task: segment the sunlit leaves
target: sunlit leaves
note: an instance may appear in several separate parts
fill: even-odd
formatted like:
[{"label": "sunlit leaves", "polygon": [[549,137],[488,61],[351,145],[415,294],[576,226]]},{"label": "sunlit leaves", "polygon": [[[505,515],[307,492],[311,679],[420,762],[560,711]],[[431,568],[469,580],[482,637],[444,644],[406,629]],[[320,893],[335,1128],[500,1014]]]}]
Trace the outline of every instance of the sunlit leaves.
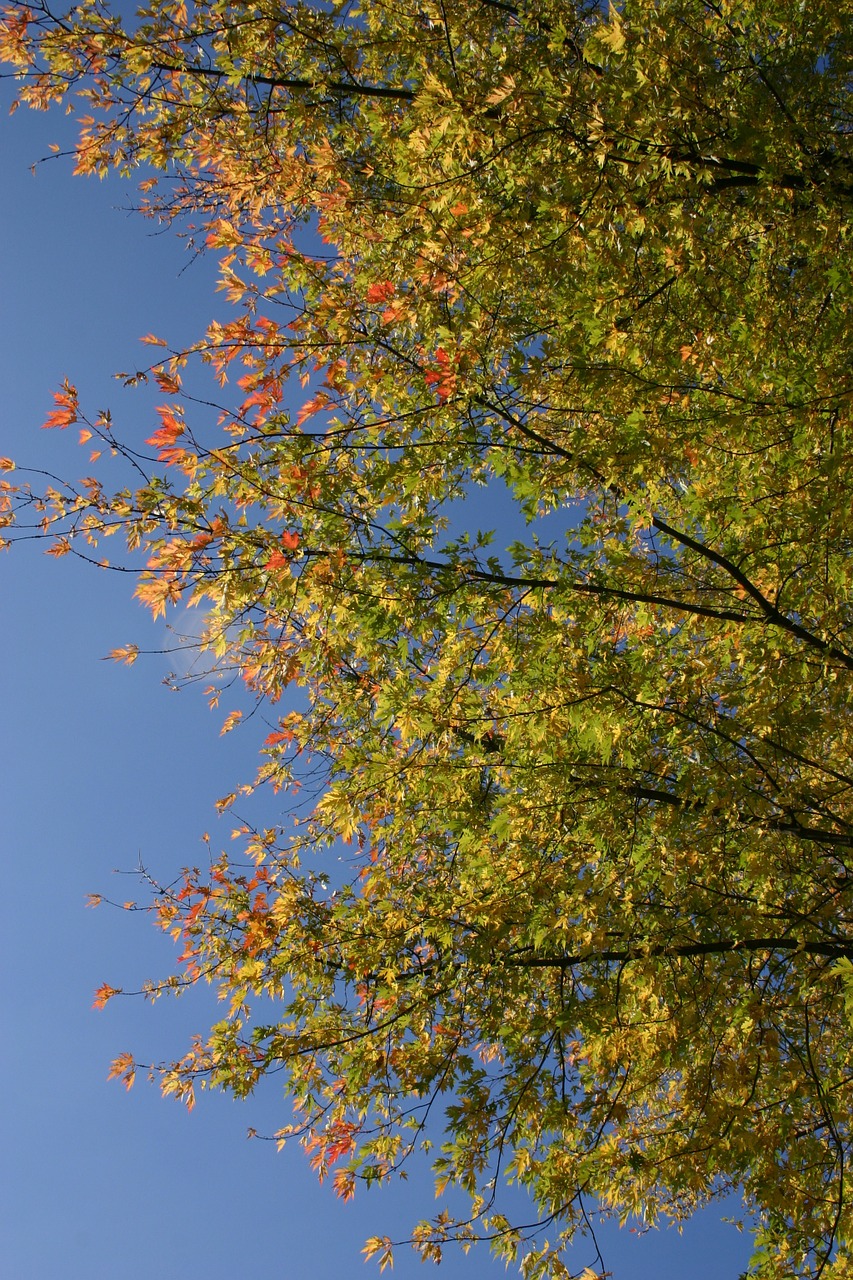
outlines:
[{"label": "sunlit leaves", "polygon": [[108,1077],[110,1079],[118,1079],[124,1084],[126,1089],[130,1089],[135,1081],[136,1069],[132,1055],[128,1053],[122,1053],[112,1063]]},{"label": "sunlit leaves", "polygon": [[65,380],[62,391],[54,393],[54,398],[57,408],[50,413],[42,425],[47,429],[59,427],[64,428],[74,423],[78,417],[78,405],[76,389]]},{"label": "sunlit leaves", "polygon": [[137,659],[139,655],[139,649],[137,645],[133,644],[117,648],[113,650],[107,655],[110,659],[121,662],[129,666],[133,664]]},{"label": "sunlit leaves", "polygon": [[387,1268],[393,1268],[393,1245],[389,1237],[370,1237],[362,1251],[366,1260],[378,1259],[380,1273]]},{"label": "sunlit leaves", "polygon": [[[760,1223],[756,1275],[842,1275],[851,1221],[849,1025],[851,760],[850,329],[850,35],[838,5],[747,3],[731,13],[685,0],[587,8],[544,0],[518,5],[426,1],[411,12],[368,3],[355,23],[344,5],[259,8],[157,4],[124,28],[84,2],[61,24],[40,8],[6,10],[0,52],[22,74],[21,99],[39,107],[81,92],[79,172],[144,169],[144,210],[220,256],[223,313],[183,352],[148,334],[159,363],[129,377],[170,397],[142,442],[120,437],[105,415],[89,423],[66,382],[47,424],[83,423],[80,440],[128,468],[118,493],[99,475],[37,492],[0,481],[1,520],[47,538],[54,555],[124,532],[139,599],[159,618],[178,602],[201,606],[197,641],[211,705],[226,705],[223,733],[241,721],[231,681],[253,700],[262,763],[216,806],[234,817],[233,850],[156,892],[153,916],[179,949],[178,972],[145,989],[150,998],[210,980],[227,1015],[180,1060],[153,1069],[165,1090],[191,1105],[202,1084],[247,1094],[266,1072],[285,1072],[296,1116],[277,1136],[298,1138],[341,1196],[393,1176],[441,1130],[432,1158],[438,1186],[467,1192],[471,1210],[439,1209],[410,1235],[424,1259],[480,1238],[529,1277],[564,1277],[563,1246],[583,1228],[587,1196],[620,1220],[681,1221],[711,1197],[741,1187]],[[503,1179],[528,1190],[544,1226],[520,1228],[500,1208]],[[255,827],[241,810],[267,789],[274,811]],[[393,1244],[377,1236],[365,1252],[390,1267]]]},{"label": "sunlit leaves", "polygon": [[154,618],[164,616],[168,604],[175,604],[181,599],[182,585],[178,576],[173,570],[166,570],[155,576],[148,573],[142,574],[134,594],[149,607]]},{"label": "sunlit leaves", "polygon": [[117,995],[121,994],[121,989],[110,986],[108,983],[104,983],[96,990],[93,1008],[100,1009],[104,1008],[108,1001]]},{"label": "sunlit leaves", "polygon": [[232,730],[238,723],[242,717],[242,711],[238,708],[229,713],[224,722],[220,731],[222,735],[226,734]]}]

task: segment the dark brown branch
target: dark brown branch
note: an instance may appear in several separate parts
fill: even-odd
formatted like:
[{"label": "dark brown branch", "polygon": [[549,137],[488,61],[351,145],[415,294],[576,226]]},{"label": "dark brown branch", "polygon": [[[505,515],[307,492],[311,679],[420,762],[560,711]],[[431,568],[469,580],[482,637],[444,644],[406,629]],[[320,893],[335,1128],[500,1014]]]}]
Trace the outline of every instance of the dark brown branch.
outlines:
[{"label": "dark brown branch", "polygon": [[[478,581],[498,586],[520,587],[531,589],[561,590],[603,598],[659,606],[687,614],[743,624],[758,622],[763,620],[744,612],[699,605],[651,593],[626,590],[595,583],[546,578],[517,576],[483,570],[471,565],[458,565],[412,556],[365,553],[359,558],[364,562],[379,564],[385,563],[403,565],[446,573],[456,570],[461,580],[459,585],[466,581]],[[306,555],[326,557],[329,553],[305,551]]]},{"label": "dark brown branch", "polygon": [[564,969],[596,963],[623,964],[649,958],[685,958],[741,952],[746,953],[781,951],[832,958],[853,957],[853,941],[841,938],[831,941],[803,941],[788,936],[749,939],[719,939],[714,941],[679,944],[662,943],[608,951],[592,951],[568,955],[550,954],[511,955],[503,958],[503,963],[515,967]]},{"label": "dark brown branch", "polygon": [[[268,76],[241,71],[241,80],[251,84],[302,91],[321,90],[338,97],[353,96],[382,97],[411,102],[415,100],[415,91],[403,88],[334,80],[310,80],[306,78]],[[227,78],[225,72],[213,68],[209,69],[190,65],[172,65],[164,63],[151,63],[151,70],[182,74],[221,81]]]},{"label": "dark brown branch", "polygon": [[731,560],[685,533],[674,528],[656,516],[652,521],[652,526],[673,540],[690,549],[724,570],[759,606],[769,622],[788,631],[799,639],[823,652],[853,671],[853,657],[836,648],[784,614],[745,576]]},{"label": "dark brown branch", "polygon": [[[787,819],[738,813],[734,815],[739,825],[764,827],[771,830],[789,834],[801,839],[840,847],[853,848],[853,838],[843,833],[805,825],[792,818]],[[640,785],[619,786],[615,789],[631,798],[642,799],[687,811],[706,811],[705,801],[700,800],[687,800],[673,793]],[[569,780],[587,787],[591,784],[589,779],[573,778]],[[710,811],[712,816],[724,816],[725,811],[718,808]]]}]

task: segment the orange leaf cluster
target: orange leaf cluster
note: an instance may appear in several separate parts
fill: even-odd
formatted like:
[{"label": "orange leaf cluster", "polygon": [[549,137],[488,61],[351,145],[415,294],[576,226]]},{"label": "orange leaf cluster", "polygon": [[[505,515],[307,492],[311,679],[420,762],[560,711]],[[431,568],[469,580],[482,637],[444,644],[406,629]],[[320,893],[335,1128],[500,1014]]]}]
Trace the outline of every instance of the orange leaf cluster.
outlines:
[{"label": "orange leaf cluster", "polygon": [[62,391],[54,393],[54,398],[57,408],[50,413],[43,424],[43,428],[47,429],[56,428],[65,428],[78,420],[78,405],[77,390],[65,379]]},{"label": "orange leaf cluster", "polygon": [[159,406],[157,410],[163,425],[145,440],[147,444],[158,449],[158,460],[169,463],[182,459],[186,451],[175,447],[176,440],[183,434],[185,427],[183,422],[169,406]]},{"label": "orange leaf cluster", "polygon": [[98,1009],[103,1009],[109,1000],[121,993],[122,989],[113,987],[109,984],[105,982],[96,991],[92,1007]]}]

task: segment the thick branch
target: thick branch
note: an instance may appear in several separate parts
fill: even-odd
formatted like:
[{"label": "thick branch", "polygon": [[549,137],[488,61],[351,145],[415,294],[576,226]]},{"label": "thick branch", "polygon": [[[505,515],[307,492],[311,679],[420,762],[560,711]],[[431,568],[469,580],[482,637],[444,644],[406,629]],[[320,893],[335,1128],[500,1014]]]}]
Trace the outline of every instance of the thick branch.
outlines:
[{"label": "thick branch", "polygon": [[[788,819],[739,814],[735,817],[738,823],[745,826],[757,826],[788,834],[804,840],[846,848],[853,848],[853,838],[842,833],[805,825],[792,818]],[[705,802],[701,800],[687,800],[673,793],[640,785],[617,787],[618,791],[630,797],[679,808],[683,811],[693,811],[705,810]],[[589,779],[570,779],[587,788],[590,784]],[[723,809],[711,810],[711,816],[723,816]]]},{"label": "thick branch", "polygon": [[[240,71],[241,79],[247,83],[292,90],[305,91],[321,90],[339,97],[354,96],[381,97],[413,102],[416,96],[415,92],[404,88],[360,83],[355,81],[321,80],[310,80],[306,78],[263,75]],[[163,72],[184,74],[201,78],[220,80],[226,79],[226,72],[212,68],[203,68],[190,65],[172,65],[164,63],[151,63],[151,69]]]},{"label": "thick branch", "polygon": [[788,631],[799,639],[838,661],[849,669],[853,670],[853,658],[822,639],[780,611],[738,568],[730,559],[674,527],[656,516],[651,522],[654,528],[723,569],[759,606],[769,622]]},{"label": "thick branch", "polygon": [[[462,581],[478,581],[498,586],[521,587],[527,589],[559,590],[636,603],[654,605],[684,613],[724,621],[732,621],[742,624],[758,622],[763,620],[741,611],[722,609],[691,603],[652,593],[626,590],[595,583],[548,578],[516,576],[493,572],[466,565],[454,566],[445,562],[430,560],[415,556],[399,556],[365,553],[361,558],[364,562],[397,564],[449,573],[455,568]],[[327,552],[313,554],[327,556]]]},{"label": "thick branch", "polygon": [[752,939],[723,939],[707,942],[694,942],[683,944],[662,943],[608,951],[593,951],[564,955],[554,953],[507,956],[503,962],[514,967],[565,969],[593,963],[614,963],[625,964],[648,958],[685,958],[741,952],[747,953],[780,951],[831,958],[853,958],[853,941],[841,938],[829,941],[804,941],[789,937],[769,937]]}]

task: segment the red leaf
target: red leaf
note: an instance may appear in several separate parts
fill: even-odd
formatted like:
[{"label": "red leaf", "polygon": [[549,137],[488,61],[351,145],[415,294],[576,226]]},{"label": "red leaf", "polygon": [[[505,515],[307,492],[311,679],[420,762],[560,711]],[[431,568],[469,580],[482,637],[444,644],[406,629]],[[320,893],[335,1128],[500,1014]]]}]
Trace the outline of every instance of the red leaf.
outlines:
[{"label": "red leaf", "polygon": [[395,285],[390,281],[383,281],[371,285],[368,289],[366,295],[366,300],[370,303],[377,303],[386,301],[392,297],[395,291]]}]

